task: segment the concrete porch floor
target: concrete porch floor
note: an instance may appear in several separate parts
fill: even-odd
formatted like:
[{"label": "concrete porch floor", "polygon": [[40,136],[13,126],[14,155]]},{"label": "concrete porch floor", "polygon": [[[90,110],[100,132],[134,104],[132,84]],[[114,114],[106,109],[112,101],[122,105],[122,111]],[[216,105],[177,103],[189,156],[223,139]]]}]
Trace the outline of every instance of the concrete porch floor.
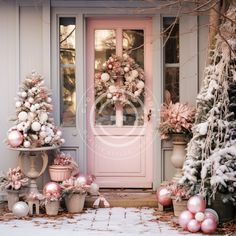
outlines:
[{"label": "concrete porch floor", "polygon": [[[84,213],[65,216],[49,217],[34,217],[29,219],[23,220],[0,221],[0,236],[28,236],[37,235],[50,236],[54,235],[61,236],[79,236],[95,235],[110,236],[134,236],[141,235],[150,236],[154,235],[171,236],[184,235],[189,236],[193,234],[176,230],[166,223],[162,222],[156,220],[154,208],[131,208],[117,207],[113,208],[86,209]],[[193,236],[202,236],[202,234],[198,233]]]}]

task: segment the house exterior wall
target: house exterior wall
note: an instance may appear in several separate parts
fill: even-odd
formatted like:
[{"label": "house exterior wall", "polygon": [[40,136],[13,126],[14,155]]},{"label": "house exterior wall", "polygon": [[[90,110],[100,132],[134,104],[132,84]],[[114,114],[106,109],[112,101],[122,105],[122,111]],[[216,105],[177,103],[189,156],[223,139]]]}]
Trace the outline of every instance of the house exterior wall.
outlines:
[{"label": "house exterior wall", "polygon": [[[34,70],[45,76],[46,83],[53,91],[55,110],[53,114],[57,124],[59,121],[59,114],[58,110],[59,106],[57,86],[58,83],[54,68],[56,63],[53,59],[55,52],[55,34],[53,9],[56,8],[62,13],[67,14],[76,6],[79,10],[80,14],[81,26],[83,26],[83,15],[106,14],[104,10],[104,6],[109,7],[109,2],[114,11],[118,14],[123,14],[119,6],[127,7],[127,1],[51,1],[44,0],[40,1],[0,1],[0,24],[1,28],[0,49],[2,55],[0,65],[1,77],[1,86],[2,98],[0,102],[1,106],[0,127],[1,125],[0,140],[4,140],[8,129],[13,124],[9,120],[10,116],[15,114],[14,99],[18,91],[20,81],[24,79],[27,74]],[[181,52],[180,71],[180,100],[195,103],[195,99],[202,77],[202,73],[205,63],[205,58],[207,46],[207,17],[185,16],[180,19],[180,32],[182,35],[180,41]],[[158,135],[155,135],[154,148],[155,152],[154,159],[154,168],[158,169],[154,177],[154,186],[157,186],[162,180],[171,178],[175,171],[170,162],[170,156],[172,151],[172,147],[170,142],[161,143]],[[4,143],[0,141],[0,169],[5,171],[10,167],[16,165],[16,160],[17,152],[7,149]],[[153,76],[160,78],[163,74],[161,70],[163,64],[160,51],[162,50],[160,41],[153,42],[154,54],[154,60],[158,65],[153,72]],[[66,149],[73,150],[78,157],[77,159],[82,165],[82,171],[85,166],[86,162],[84,158],[86,152],[79,150],[80,140],[79,144],[73,143],[62,148]],[[160,12],[157,14],[150,13],[153,18],[153,34],[160,38],[160,23],[161,15],[168,15],[170,12]],[[148,9],[150,2],[144,5],[143,1],[132,1],[131,10],[134,5],[134,13],[139,14],[137,9],[143,8]],[[155,128],[158,124],[159,108],[162,99],[160,94],[155,105],[156,115]],[[162,82],[154,81],[154,92],[159,95],[161,91]],[[78,127],[85,126],[83,119]],[[85,66],[82,60],[80,65]],[[84,37],[80,35],[82,42]],[[81,73],[82,78],[86,76]],[[84,45],[80,45],[81,49]]]}]

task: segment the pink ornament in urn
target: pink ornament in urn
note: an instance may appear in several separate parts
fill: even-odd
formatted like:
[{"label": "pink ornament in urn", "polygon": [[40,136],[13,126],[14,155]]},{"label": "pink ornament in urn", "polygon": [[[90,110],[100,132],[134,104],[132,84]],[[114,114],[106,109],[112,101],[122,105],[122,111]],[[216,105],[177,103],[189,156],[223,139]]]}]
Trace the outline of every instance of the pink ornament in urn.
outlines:
[{"label": "pink ornament in urn", "polygon": [[22,133],[17,130],[10,130],[8,133],[7,139],[7,143],[12,147],[15,148],[21,145],[23,141],[23,138],[24,140]]},{"label": "pink ornament in urn", "polygon": [[219,222],[219,217],[216,211],[210,208],[207,208],[204,213],[205,217],[205,219],[210,218],[216,221],[217,225]]},{"label": "pink ornament in urn", "polygon": [[217,223],[214,219],[210,218],[208,218],[204,220],[201,224],[201,228],[202,232],[207,234],[211,234],[215,232],[217,228]]},{"label": "pink ornament in urn", "polygon": [[195,217],[194,216],[190,211],[186,210],[182,212],[179,216],[178,221],[180,226],[185,230],[187,229],[187,226],[190,221],[191,220]]},{"label": "pink ornament in urn", "polygon": [[201,222],[200,224],[197,220],[193,219],[189,221],[187,225],[187,228],[189,232],[195,233],[199,231],[201,227]]},{"label": "pink ornament in urn", "polygon": [[192,197],[188,200],[187,207],[189,211],[195,214],[195,213],[200,212],[204,212],[206,207],[206,203],[204,199],[200,196],[196,195]]},{"label": "pink ornament in urn", "polygon": [[60,185],[54,182],[50,182],[48,183],[44,186],[43,193],[44,195],[51,194],[59,194],[61,193],[61,189]]},{"label": "pink ornament in urn", "polygon": [[163,206],[167,206],[171,205],[172,201],[171,196],[171,191],[166,187],[162,186],[160,187],[159,187],[156,193],[156,197],[158,202],[159,203]]}]

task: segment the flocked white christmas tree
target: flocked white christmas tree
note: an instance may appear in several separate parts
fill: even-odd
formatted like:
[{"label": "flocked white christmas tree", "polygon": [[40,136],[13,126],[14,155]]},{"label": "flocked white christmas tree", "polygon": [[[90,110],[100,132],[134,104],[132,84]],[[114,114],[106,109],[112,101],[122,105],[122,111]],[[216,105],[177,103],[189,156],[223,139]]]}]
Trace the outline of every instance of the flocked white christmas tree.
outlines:
[{"label": "flocked white christmas tree", "polygon": [[44,84],[44,80],[42,76],[34,72],[23,81],[23,82],[17,97],[15,105],[16,109],[16,113],[15,124],[8,132],[7,144],[11,147],[18,147],[31,148],[47,146],[54,146],[62,144],[65,140],[61,138],[62,132],[56,127],[55,127],[53,118],[49,116],[51,111],[52,113],[53,108],[52,103],[51,105],[52,100],[50,96],[50,92]]},{"label": "flocked white christmas tree", "polygon": [[235,121],[236,113],[236,46],[236,9],[233,5],[227,12],[227,17],[221,25],[220,30],[216,37],[215,47],[211,54],[211,63],[205,68],[205,76],[202,88],[197,98],[197,112],[195,124],[193,127],[193,137],[188,145],[187,152],[187,157],[183,169],[183,177],[180,182],[188,185],[192,194],[202,193],[210,199],[214,198],[216,192],[221,192],[226,194],[223,201],[231,201],[235,203],[236,199],[236,119]]}]

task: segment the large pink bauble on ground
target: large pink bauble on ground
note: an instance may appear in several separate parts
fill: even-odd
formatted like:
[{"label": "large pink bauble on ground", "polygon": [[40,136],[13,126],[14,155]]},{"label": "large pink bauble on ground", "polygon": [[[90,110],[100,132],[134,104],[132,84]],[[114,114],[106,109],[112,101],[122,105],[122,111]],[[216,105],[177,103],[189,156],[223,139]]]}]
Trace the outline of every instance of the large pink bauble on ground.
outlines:
[{"label": "large pink bauble on ground", "polygon": [[168,206],[171,205],[172,201],[171,197],[171,193],[170,190],[169,190],[165,187],[161,187],[157,189],[156,196],[158,203],[159,203],[164,206]]},{"label": "large pink bauble on ground", "polygon": [[201,228],[202,232],[207,234],[211,234],[215,232],[217,228],[217,224],[215,220],[211,218],[208,218],[204,220],[201,224]]},{"label": "large pink bauble on ground", "polygon": [[178,222],[181,227],[185,230],[187,229],[187,226],[190,221],[194,218],[194,216],[190,211],[186,210],[184,211],[179,215]]},{"label": "large pink bauble on ground", "polygon": [[199,231],[201,227],[201,223],[194,219],[192,219],[192,221],[191,219],[187,225],[187,228],[189,232],[195,233]]},{"label": "large pink bauble on ground", "polygon": [[17,130],[13,130],[9,132],[8,135],[7,139],[10,146],[14,148],[20,146],[22,144],[23,140],[23,135]]},{"label": "large pink bauble on ground", "polygon": [[200,212],[204,212],[206,207],[206,203],[204,199],[200,196],[196,196],[198,195],[191,197],[188,201],[187,206],[188,210],[193,213],[196,214],[194,213]]},{"label": "large pink bauble on ground", "polygon": [[43,193],[46,194],[59,194],[61,193],[61,189],[60,185],[54,182],[50,182],[48,183],[44,186]]},{"label": "large pink bauble on ground", "polygon": [[205,219],[208,218],[214,219],[218,225],[219,221],[219,217],[216,211],[210,208],[206,208],[208,209],[205,209],[205,214],[204,212],[205,218]]}]

